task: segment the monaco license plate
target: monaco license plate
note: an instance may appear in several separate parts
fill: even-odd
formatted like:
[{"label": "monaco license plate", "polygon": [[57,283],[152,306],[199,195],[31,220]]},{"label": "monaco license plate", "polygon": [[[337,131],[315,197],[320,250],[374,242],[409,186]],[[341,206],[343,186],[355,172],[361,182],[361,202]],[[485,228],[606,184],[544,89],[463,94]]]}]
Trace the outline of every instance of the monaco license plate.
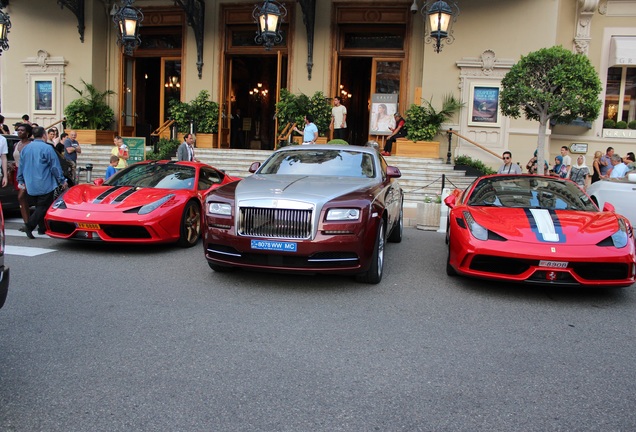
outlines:
[{"label": "monaco license plate", "polygon": [[94,230],[100,229],[100,225],[99,224],[91,223],[77,223],[77,228],[84,229],[96,229]]},{"label": "monaco license plate", "polygon": [[251,240],[251,249],[264,250],[276,251],[287,252],[297,252],[297,243],[291,242],[283,242],[264,240]]},{"label": "monaco license plate", "polygon": [[544,260],[540,260],[539,265],[540,267],[555,268],[559,268],[563,269],[568,267],[568,262],[553,261]]}]

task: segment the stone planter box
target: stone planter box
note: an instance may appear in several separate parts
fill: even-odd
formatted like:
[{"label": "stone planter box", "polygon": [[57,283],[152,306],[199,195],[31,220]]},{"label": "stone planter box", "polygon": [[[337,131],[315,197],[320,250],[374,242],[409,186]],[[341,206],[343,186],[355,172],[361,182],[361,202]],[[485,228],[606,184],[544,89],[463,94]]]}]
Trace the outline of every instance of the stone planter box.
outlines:
[{"label": "stone planter box", "polygon": [[113,145],[113,141],[115,136],[115,132],[106,130],[84,130],[76,129],[77,136],[77,140],[80,145],[91,145],[95,144],[100,145]]},{"label": "stone planter box", "polygon": [[[196,138],[195,143],[195,148],[216,148],[218,140],[218,134],[208,134],[199,133],[195,134]],[[178,133],[177,138],[180,142],[184,142],[184,133]]]},{"label": "stone planter box", "polygon": [[399,156],[421,158],[440,158],[439,148],[440,142],[415,141],[411,141],[404,138],[398,138],[392,148],[392,155]]},{"label": "stone planter box", "polygon": [[440,224],[441,209],[442,203],[417,203],[417,207],[416,228],[422,230],[429,230],[438,231]]}]

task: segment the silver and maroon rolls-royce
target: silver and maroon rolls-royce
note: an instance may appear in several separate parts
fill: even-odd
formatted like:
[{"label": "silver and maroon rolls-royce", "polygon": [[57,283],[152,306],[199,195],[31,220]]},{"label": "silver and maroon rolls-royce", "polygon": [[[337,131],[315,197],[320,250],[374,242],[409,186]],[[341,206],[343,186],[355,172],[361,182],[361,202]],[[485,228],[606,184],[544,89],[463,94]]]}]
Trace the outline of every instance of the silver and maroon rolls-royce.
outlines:
[{"label": "silver and maroon rolls-royce", "polygon": [[342,145],[304,145],[285,147],[275,152],[262,164],[256,162],[249,168],[253,175],[233,184],[220,187],[206,197],[204,229],[204,252],[210,267],[217,272],[237,268],[292,272],[354,274],[360,282],[377,283],[381,281],[383,272],[385,241],[401,242],[403,227],[403,192],[397,181],[401,174],[397,167],[387,165],[386,161],[374,148]]}]

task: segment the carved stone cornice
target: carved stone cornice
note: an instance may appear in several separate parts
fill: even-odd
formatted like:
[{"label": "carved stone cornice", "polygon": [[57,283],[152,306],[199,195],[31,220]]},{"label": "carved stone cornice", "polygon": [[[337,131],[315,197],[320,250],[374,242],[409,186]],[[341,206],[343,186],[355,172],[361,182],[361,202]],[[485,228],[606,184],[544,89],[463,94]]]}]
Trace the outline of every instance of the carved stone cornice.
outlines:
[{"label": "carved stone cornice", "polygon": [[589,51],[589,44],[591,40],[591,21],[594,14],[598,7],[599,0],[579,0],[577,4],[577,19],[576,34],[574,40],[574,48],[577,54],[587,55]]},{"label": "carved stone cornice", "polygon": [[515,63],[513,59],[499,59],[493,50],[486,50],[478,57],[464,57],[455,63],[460,69],[460,81],[459,88],[463,88],[464,78],[481,78],[497,80],[501,80]]}]

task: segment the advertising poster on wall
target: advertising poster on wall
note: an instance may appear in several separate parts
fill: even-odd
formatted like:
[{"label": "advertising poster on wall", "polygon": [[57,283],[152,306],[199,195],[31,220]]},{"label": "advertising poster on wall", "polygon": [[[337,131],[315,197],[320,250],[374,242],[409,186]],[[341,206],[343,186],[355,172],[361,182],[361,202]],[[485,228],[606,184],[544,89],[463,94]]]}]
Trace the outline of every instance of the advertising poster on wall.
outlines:
[{"label": "advertising poster on wall", "polygon": [[500,88],[499,86],[471,84],[470,101],[471,112],[469,125],[474,126],[496,127],[500,126],[499,105],[499,98]]},{"label": "advertising poster on wall", "polygon": [[369,135],[390,135],[395,127],[395,122],[394,115],[398,110],[398,94],[384,94],[374,93],[371,97],[371,104],[370,119],[369,123],[370,127]]},{"label": "advertising poster on wall", "polygon": [[50,78],[45,80],[35,80],[33,83],[34,113],[53,113],[54,101],[53,82]]}]

